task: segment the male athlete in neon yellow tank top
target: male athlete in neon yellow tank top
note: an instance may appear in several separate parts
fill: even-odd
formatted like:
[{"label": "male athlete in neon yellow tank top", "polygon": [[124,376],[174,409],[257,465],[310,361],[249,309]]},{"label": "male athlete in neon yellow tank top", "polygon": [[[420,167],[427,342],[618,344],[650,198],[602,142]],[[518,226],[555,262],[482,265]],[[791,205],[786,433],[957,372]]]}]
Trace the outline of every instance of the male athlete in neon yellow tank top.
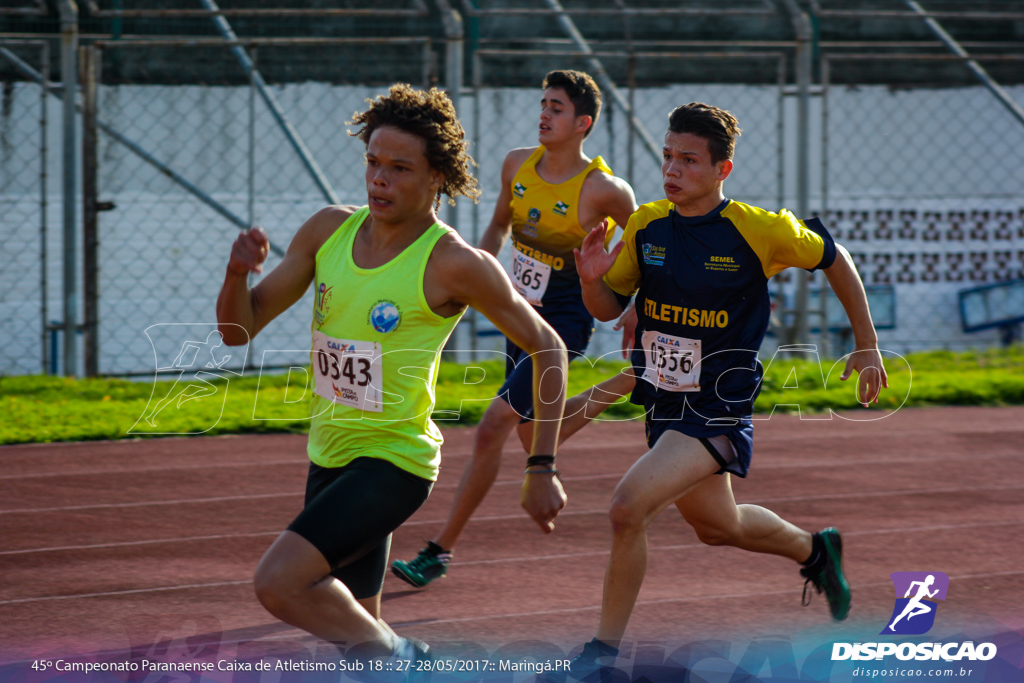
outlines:
[{"label": "male athlete in neon yellow tank top", "polygon": [[[600,90],[589,75],[573,71],[553,71],[545,77],[539,125],[539,146],[509,151],[502,168],[502,185],[492,220],[480,242],[479,248],[496,256],[511,235],[512,239],[512,285],[558,333],[572,356],[582,355],[593,331],[593,319],[583,304],[573,254],[590,230],[609,217],[623,226],[635,208],[633,191],[625,181],[614,177],[602,158],[589,159],[583,152],[583,142],[596,123],[600,110]],[[521,361],[529,355],[511,339],[506,343],[506,381],[485,413],[476,432],[473,456],[464,473],[444,528],[413,561],[396,560],[392,567],[396,575],[414,586],[422,587],[445,574],[454,543],[497,477],[504,442],[520,422],[531,417],[530,391],[533,381],[531,364]],[[561,432],[563,439],[579,429],[633,386],[633,378],[620,375],[597,386],[603,391],[590,390],[567,401]],[[520,437],[529,442],[533,423],[520,424]]]},{"label": "male athlete in neon yellow tank top", "polygon": [[353,120],[366,147],[368,207],[326,207],[301,226],[281,263],[250,292],[247,274],[261,271],[270,242],[259,228],[240,235],[234,245],[216,311],[227,344],[243,344],[316,284],[311,353],[314,393],[308,451],[311,462],[304,510],[263,556],[253,581],[258,598],[274,616],[330,642],[363,643],[363,656],[425,657],[425,646],[399,637],[379,618],[380,598],[391,535],[425,500],[437,475],[441,434],[430,419],[440,351],[466,306],[474,306],[518,344],[533,353],[536,377],[545,377],[544,390],[533,388],[539,422],[532,451],[542,464],[528,465],[521,503],[546,532],[566,500],[553,465],[564,398],[567,359],[565,348],[555,332],[514,290],[496,259],[464,243],[454,231],[438,222],[433,209],[441,194],[477,196],[463,132],[448,96],[434,89],[427,93],[398,84]]}]

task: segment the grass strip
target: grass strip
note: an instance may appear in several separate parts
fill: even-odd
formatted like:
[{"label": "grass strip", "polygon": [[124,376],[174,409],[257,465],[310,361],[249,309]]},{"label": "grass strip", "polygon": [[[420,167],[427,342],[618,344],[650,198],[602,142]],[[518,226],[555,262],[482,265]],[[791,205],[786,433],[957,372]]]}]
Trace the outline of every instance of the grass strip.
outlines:
[{"label": "grass strip", "polygon": [[[139,421],[171,390],[173,382],[143,382],[114,379],[74,379],[38,376],[0,377],[0,444],[132,438],[154,432],[189,434],[304,432],[308,429],[308,394],[302,394],[303,373],[213,381],[217,394],[184,402],[179,406],[172,402],[154,417],[155,427]],[[885,358],[890,386],[870,410],[890,412],[901,407],[952,405],[994,406],[1024,404],[1024,347],[970,352],[937,351]],[[779,358],[769,363],[755,408],[758,413],[776,412],[846,410],[858,408],[854,380],[839,382],[843,365]],[[442,363],[437,389],[436,417],[440,426],[476,424],[502,381],[504,368],[497,360],[467,365]],[[570,366],[569,395],[576,394],[620,371],[623,366],[605,361],[593,366],[578,360]],[[604,416],[618,419],[641,416],[641,409],[624,399],[608,408]]]}]

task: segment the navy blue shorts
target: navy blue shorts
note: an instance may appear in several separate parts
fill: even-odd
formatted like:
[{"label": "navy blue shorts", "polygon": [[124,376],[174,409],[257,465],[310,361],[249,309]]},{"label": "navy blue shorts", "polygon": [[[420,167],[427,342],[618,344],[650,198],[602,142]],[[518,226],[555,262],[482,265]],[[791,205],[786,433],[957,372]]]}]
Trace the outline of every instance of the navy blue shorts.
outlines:
[{"label": "navy blue shorts", "polygon": [[[497,396],[508,403],[526,422],[533,418],[533,363],[529,356],[521,349],[506,338],[506,364],[505,381],[498,391]],[[593,317],[576,314],[568,314],[544,319],[551,325],[567,347],[569,362],[583,355],[594,331]]]},{"label": "navy blue shorts", "polygon": [[743,478],[747,476],[751,463],[753,447],[753,424],[744,424],[713,429],[705,425],[688,423],[677,420],[652,420],[648,419],[645,424],[648,447],[652,449],[660,437],[667,431],[675,431],[699,440],[721,467],[717,474],[731,473]]},{"label": "navy blue shorts", "polygon": [[368,457],[359,457],[341,468],[326,468],[310,463],[305,496],[305,508],[288,528],[313,544],[324,556],[332,568],[331,575],[346,585],[356,599],[370,598],[381,592],[386,571],[392,533],[425,502],[434,483],[416,476],[383,459]]}]

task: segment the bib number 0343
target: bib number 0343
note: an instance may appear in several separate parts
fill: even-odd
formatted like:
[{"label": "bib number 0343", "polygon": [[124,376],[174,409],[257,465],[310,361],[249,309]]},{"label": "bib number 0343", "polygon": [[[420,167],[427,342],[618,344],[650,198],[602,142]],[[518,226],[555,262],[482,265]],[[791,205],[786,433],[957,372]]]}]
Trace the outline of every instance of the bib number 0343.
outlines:
[{"label": "bib number 0343", "polygon": [[548,285],[552,269],[550,265],[531,258],[515,249],[512,266],[512,281],[516,290],[533,305],[540,306]]},{"label": "bib number 0343", "polygon": [[315,379],[315,393],[330,402],[373,412],[382,412],[383,371],[382,348],[379,343],[337,339],[316,330],[313,334],[312,367]]},{"label": "bib number 0343", "polygon": [[701,351],[701,341],[688,339],[651,331],[645,331],[642,336],[642,342],[645,352],[645,370],[642,378],[661,389],[674,392],[686,392],[699,391],[699,386]]}]

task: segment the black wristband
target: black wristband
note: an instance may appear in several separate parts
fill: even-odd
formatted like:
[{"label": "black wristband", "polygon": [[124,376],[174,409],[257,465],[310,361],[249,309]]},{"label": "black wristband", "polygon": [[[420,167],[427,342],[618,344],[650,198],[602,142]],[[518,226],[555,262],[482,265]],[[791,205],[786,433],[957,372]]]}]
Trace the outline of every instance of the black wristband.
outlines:
[{"label": "black wristband", "polygon": [[528,457],[526,465],[528,467],[542,465],[552,465],[555,461],[555,455],[533,455]]}]

